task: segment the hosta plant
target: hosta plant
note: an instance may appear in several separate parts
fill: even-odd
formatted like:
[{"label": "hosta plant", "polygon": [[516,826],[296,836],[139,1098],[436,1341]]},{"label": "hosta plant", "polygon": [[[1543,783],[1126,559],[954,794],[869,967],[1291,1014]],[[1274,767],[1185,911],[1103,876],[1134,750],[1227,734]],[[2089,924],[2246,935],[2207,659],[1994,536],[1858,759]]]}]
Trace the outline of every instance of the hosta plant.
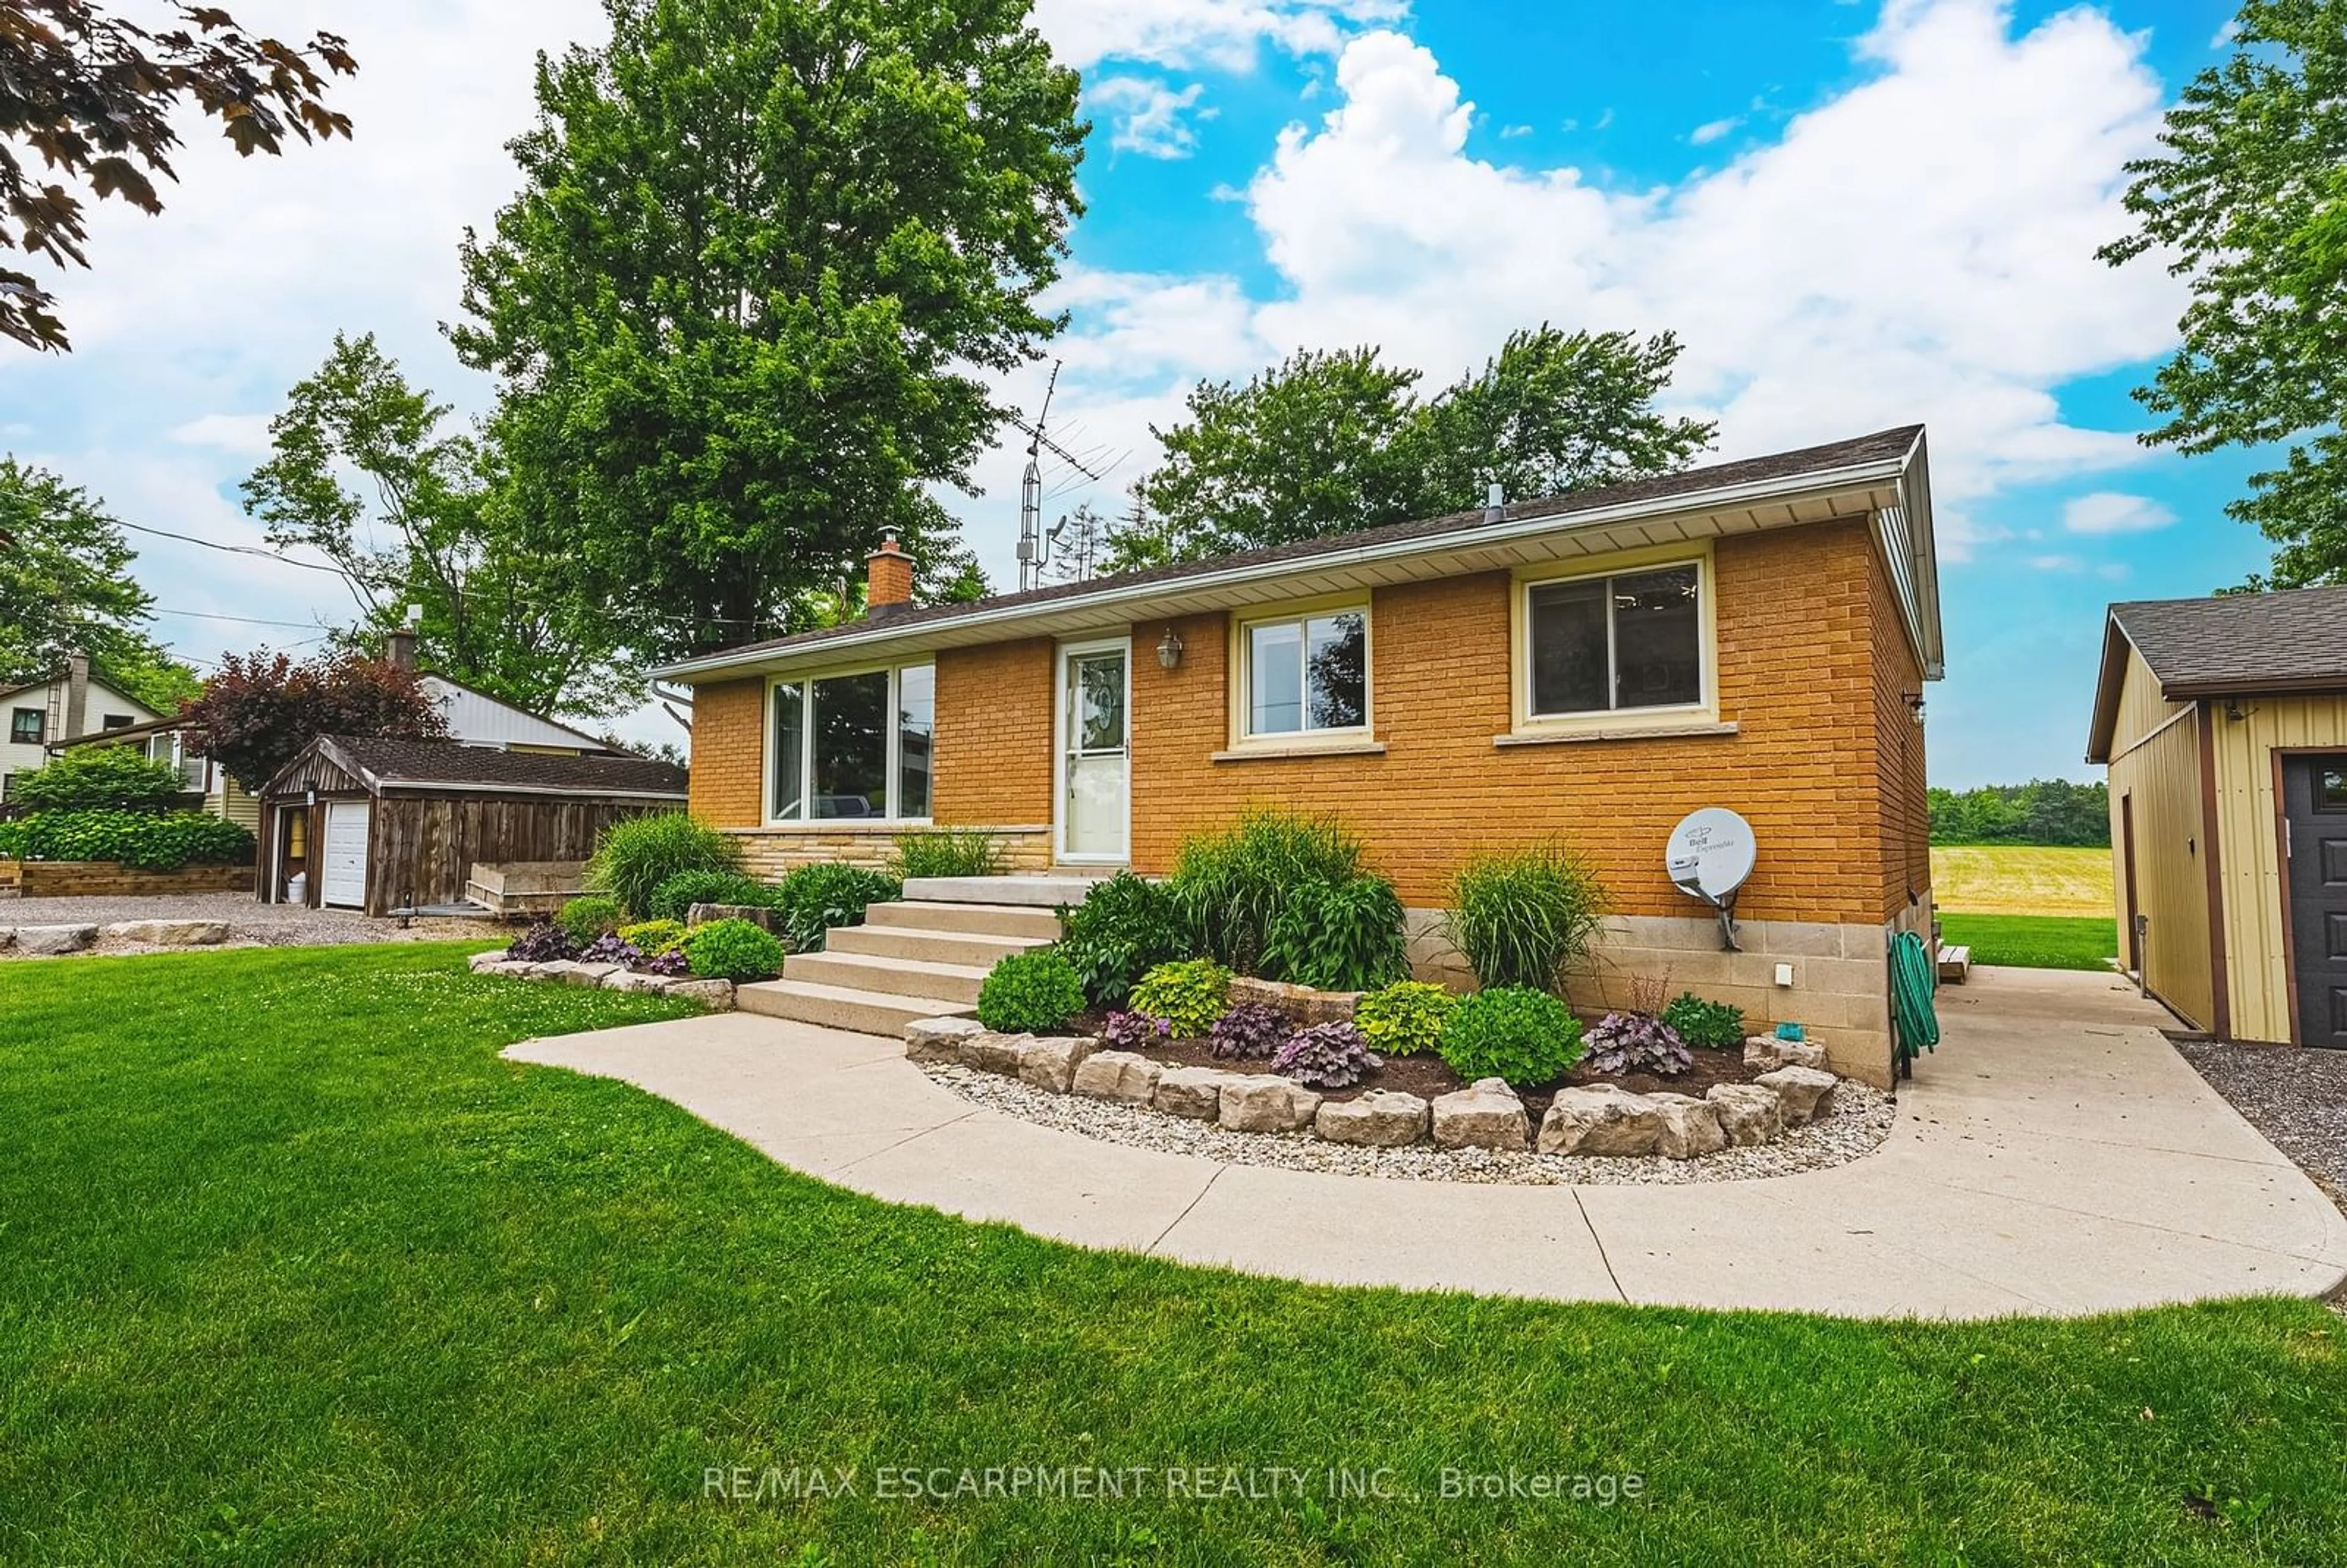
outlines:
[{"label": "hosta plant", "polygon": [[1661,1010],[1660,1017],[1690,1048],[1731,1049],[1739,1047],[1747,1033],[1742,1010],[1729,1004],[1706,1000],[1690,992],[1683,992]]},{"label": "hosta plant", "polygon": [[1686,1071],[1692,1064],[1691,1053],[1677,1031],[1653,1013],[1635,1012],[1610,1013],[1587,1033],[1587,1061],[1595,1071],[1610,1073],[1646,1072],[1668,1076]]},{"label": "hosta plant", "polygon": [[1111,1049],[1137,1052],[1163,1043],[1171,1036],[1165,1020],[1135,1011],[1119,1010],[1108,1014],[1101,1036]]},{"label": "hosta plant", "polygon": [[1366,995],[1357,1004],[1353,1020],[1372,1050],[1389,1055],[1409,1054],[1434,1050],[1438,1047],[1443,1023],[1458,1002],[1458,998],[1441,985],[1404,979]]},{"label": "hosta plant", "polygon": [[1244,1002],[1233,1006],[1211,1027],[1212,1053],[1218,1058],[1258,1059],[1272,1057],[1289,1036],[1290,1027],[1285,1015],[1276,1008],[1261,1002]]},{"label": "hosta plant", "polygon": [[1381,1059],[1370,1051],[1358,1030],[1349,1022],[1330,1022],[1307,1027],[1294,1032],[1272,1057],[1273,1071],[1315,1089],[1339,1089],[1353,1086],[1383,1063]]},{"label": "hosta plant", "polygon": [[1160,964],[1148,971],[1132,989],[1132,1008],[1164,1021],[1174,1038],[1196,1038],[1205,1035],[1229,1008],[1230,971],[1212,959],[1201,958]]}]

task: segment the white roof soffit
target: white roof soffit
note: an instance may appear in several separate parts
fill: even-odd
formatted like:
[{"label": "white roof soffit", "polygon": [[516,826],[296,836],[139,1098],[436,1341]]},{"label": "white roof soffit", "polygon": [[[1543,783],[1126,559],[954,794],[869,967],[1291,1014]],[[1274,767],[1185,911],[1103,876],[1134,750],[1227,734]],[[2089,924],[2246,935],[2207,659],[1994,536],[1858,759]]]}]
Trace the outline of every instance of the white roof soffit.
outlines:
[{"label": "white roof soffit", "polygon": [[1900,459],[1577,512],[1470,526],[1439,536],[1385,541],[1306,557],[1204,570],[1171,580],[1103,584],[1099,590],[1040,603],[972,606],[969,612],[897,626],[884,620],[803,647],[718,652],[656,669],[654,679],[682,682],[822,670],[952,647],[1121,630],[1132,623],[1359,589],[1548,562],[1870,515],[1893,578],[1908,634],[1929,680],[1943,674],[1928,487],[1921,436]]}]

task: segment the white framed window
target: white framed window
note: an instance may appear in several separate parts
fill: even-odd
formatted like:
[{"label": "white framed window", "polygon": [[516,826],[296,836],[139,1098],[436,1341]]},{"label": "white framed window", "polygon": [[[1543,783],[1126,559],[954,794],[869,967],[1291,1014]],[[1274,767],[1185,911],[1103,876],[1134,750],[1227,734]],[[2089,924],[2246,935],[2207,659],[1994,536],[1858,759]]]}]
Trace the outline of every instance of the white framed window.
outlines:
[{"label": "white framed window", "polygon": [[925,821],[930,816],[935,703],[935,666],[926,663],[769,680],[766,697],[764,784],[766,821],[773,824],[826,821]]},{"label": "white framed window", "polygon": [[1701,559],[1681,559],[1596,575],[1529,581],[1521,584],[1522,712],[1527,721],[1580,720],[1597,715],[1706,712],[1712,701],[1707,573]]},{"label": "white framed window", "polygon": [[1244,621],[1237,628],[1238,678],[1235,686],[1239,738],[1267,741],[1322,735],[1365,734],[1370,728],[1370,611],[1366,602]]}]

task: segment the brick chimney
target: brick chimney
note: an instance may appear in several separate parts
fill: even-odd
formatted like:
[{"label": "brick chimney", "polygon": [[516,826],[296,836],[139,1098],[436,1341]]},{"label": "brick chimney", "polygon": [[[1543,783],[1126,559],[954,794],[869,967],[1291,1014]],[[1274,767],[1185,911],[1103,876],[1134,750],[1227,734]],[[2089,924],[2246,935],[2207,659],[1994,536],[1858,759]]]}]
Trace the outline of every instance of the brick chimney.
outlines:
[{"label": "brick chimney", "polygon": [[90,662],[86,654],[77,651],[69,655],[67,661],[67,688],[58,732],[51,740],[73,739],[87,733]]},{"label": "brick chimney", "polygon": [[420,607],[411,607],[405,622],[387,634],[386,659],[396,668],[411,672],[415,671],[417,661],[417,630],[421,616]]},{"label": "brick chimney", "polygon": [[877,620],[910,608],[912,600],[913,561],[901,548],[893,529],[885,533],[881,548],[867,557],[866,618]]}]

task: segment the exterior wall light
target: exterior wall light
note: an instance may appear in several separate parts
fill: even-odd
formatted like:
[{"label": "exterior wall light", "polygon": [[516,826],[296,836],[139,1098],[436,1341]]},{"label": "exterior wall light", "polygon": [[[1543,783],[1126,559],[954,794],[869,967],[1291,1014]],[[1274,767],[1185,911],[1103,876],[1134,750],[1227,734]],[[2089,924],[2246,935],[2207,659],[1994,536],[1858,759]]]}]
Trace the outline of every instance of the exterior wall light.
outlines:
[{"label": "exterior wall light", "polygon": [[1925,718],[1925,701],[1922,695],[1919,692],[1906,695],[1905,701],[1911,711],[1915,723],[1922,726]]},{"label": "exterior wall light", "polygon": [[1172,671],[1179,666],[1184,648],[1184,643],[1169,625],[1156,648],[1158,661],[1163,669]]}]

